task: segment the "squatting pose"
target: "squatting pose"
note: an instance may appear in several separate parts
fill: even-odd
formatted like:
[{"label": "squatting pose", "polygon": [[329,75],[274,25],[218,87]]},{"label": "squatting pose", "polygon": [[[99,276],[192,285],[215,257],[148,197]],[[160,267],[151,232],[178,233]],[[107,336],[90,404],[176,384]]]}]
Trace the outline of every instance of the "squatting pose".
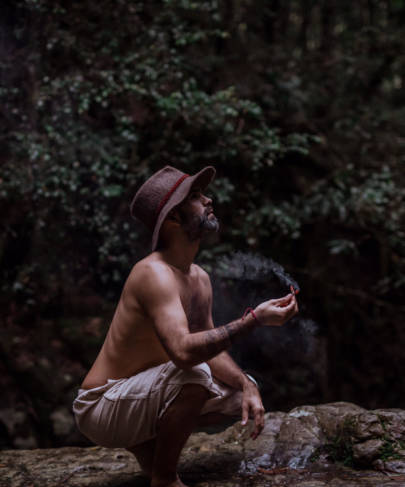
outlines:
[{"label": "squatting pose", "polygon": [[296,297],[293,293],[279,299],[272,299],[262,303],[242,318],[215,328],[212,319],[212,290],[209,275],[193,262],[203,236],[219,229],[219,223],[213,212],[212,200],[204,195],[204,190],[215,176],[215,169],[210,166],[191,176],[167,165],[148,179],[137,192],[131,204],[131,214],[145,224],[152,232],[152,253],[134,265],[125,284],[105,341],[93,365],[84,380],[73,405],[77,425],[81,432],[98,445],[125,448],[134,454],[144,471],[150,478],[152,487],[184,487],[177,473],[177,465],[181,450],[194,428],[218,423],[240,415],[244,425],[250,416],[254,421],[253,438],[257,438],[264,426],[264,410],[260,394],[254,380],[243,372],[226,351],[236,339],[260,326],[281,326],[298,312]]}]

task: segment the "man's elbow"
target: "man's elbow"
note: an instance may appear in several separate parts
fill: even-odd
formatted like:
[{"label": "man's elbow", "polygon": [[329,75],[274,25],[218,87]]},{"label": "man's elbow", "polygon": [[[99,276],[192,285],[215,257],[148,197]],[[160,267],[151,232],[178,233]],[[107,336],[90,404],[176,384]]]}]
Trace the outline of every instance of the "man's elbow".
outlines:
[{"label": "man's elbow", "polygon": [[178,368],[183,370],[187,370],[191,368],[199,363],[194,360],[190,354],[183,352],[177,352],[171,357],[172,361]]}]

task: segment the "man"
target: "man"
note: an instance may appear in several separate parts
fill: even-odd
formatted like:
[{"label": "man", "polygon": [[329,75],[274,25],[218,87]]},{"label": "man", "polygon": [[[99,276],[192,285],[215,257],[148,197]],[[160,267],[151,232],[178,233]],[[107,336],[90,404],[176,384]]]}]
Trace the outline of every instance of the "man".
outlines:
[{"label": "man", "polygon": [[184,444],[196,426],[213,424],[235,415],[241,415],[244,426],[250,415],[254,420],[253,438],[257,437],[264,426],[264,411],[259,391],[253,379],[243,373],[226,351],[237,338],[260,326],[280,326],[298,312],[295,296],[291,294],[262,303],[243,317],[216,329],[211,317],[212,291],[208,274],[193,262],[203,236],[218,229],[218,221],[213,212],[212,201],[202,193],[215,175],[214,167],[206,167],[192,177],[167,165],[148,179],[137,192],[131,205],[131,214],[149,227],[152,232],[152,252],[134,266],[126,282],[108,333],[98,357],[83,382],[73,406],[77,424],[80,430],[97,444],[109,447],[123,447],[132,452],[151,481],[151,487],[179,487],[184,486],[177,474],[177,463]]}]

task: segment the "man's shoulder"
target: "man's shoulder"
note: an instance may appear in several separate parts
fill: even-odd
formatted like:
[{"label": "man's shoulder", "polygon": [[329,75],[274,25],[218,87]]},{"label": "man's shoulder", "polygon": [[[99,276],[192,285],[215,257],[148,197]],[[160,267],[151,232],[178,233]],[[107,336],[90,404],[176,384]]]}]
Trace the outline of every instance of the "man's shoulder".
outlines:
[{"label": "man's shoulder", "polygon": [[210,276],[209,275],[207,271],[205,270],[200,266],[196,264],[193,264],[195,271],[198,276],[205,285],[210,286],[211,284]]},{"label": "man's shoulder", "polygon": [[133,267],[130,274],[131,277],[141,277],[143,278],[150,275],[154,276],[155,275],[159,276],[162,275],[170,275],[170,267],[163,260],[154,258],[149,255],[136,263]]},{"label": "man's shoulder", "polygon": [[127,285],[134,286],[145,286],[158,284],[160,282],[166,283],[172,280],[172,273],[169,266],[164,261],[154,258],[149,255],[136,263],[133,267],[127,281]]}]

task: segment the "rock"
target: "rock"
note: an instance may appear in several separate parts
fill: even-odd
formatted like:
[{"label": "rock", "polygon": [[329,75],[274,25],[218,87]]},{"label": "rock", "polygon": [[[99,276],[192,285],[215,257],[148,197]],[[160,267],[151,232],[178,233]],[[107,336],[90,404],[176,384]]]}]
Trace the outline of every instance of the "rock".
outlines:
[{"label": "rock", "polygon": [[405,441],[405,411],[400,409],[378,409],[373,412],[379,417],[384,430],[388,432],[390,437],[395,440],[401,440]]},{"label": "rock", "polygon": [[[256,440],[251,440],[249,434],[253,426],[250,421],[247,426],[243,431],[240,438],[244,443],[244,445],[246,460],[250,466],[256,468],[257,466],[270,467],[274,462],[270,459],[276,447],[276,440],[279,434],[280,428],[286,416],[286,413],[278,412],[273,413],[265,413],[265,425],[263,431]],[[238,431],[243,430],[239,423],[232,428],[228,429],[227,434],[232,435],[231,431],[236,429]]]},{"label": "rock", "polygon": [[[60,487],[64,485],[71,487],[149,487],[149,482],[142,476],[139,466],[132,455],[125,450],[119,449],[65,447],[58,449],[0,451],[0,487],[26,487],[30,486],[53,487]],[[258,472],[239,472],[235,465],[231,470],[223,455],[227,444],[222,442],[222,435],[200,433],[196,433],[184,451],[179,471],[185,483],[194,487],[263,487],[267,486],[300,487],[393,487],[400,487],[404,485],[396,474],[387,475],[379,472],[357,471],[343,467],[315,468],[303,470],[288,469],[283,473],[275,475]],[[203,441],[206,447],[203,453],[194,450],[197,445],[202,446]]]},{"label": "rock", "polygon": [[325,437],[330,439],[333,438],[342,427],[351,423],[353,419],[366,410],[354,404],[346,402],[336,402],[323,405],[314,406],[316,414],[319,420],[320,425],[324,433]]},{"label": "rock", "polygon": [[384,441],[381,439],[372,439],[367,441],[353,445],[353,456],[357,463],[362,464],[370,465],[380,454],[384,444]]},{"label": "rock", "polygon": [[399,473],[400,474],[405,474],[405,457],[402,459],[395,459],[384,461],[380,459],[376,460],[374,463],[374,467],[379,470],[387,472]]},{"label": "rock", "polygon": [[0,487],[26,487],[30,485],[40,485],[44,487],[55,487],[61,485],[69,485],[69,487],[102,487],[112,487],[118,478],[122,482],[128,481],[139,476],[140,470],[132,455],[124,450],[109,450],[98,447],[92,448],[67,448],[54,449],[10,451],[0,452],[0,465],[3,465]]},{"label": "rock", "polygon": [[[243,486],[262,487],[266,485],[291,487],[356,486],[378,487],[405,486],[405,453],[402,448],[401,424],[402,410],[385,412],[382,420],[381,411],[368,411],[348,403],[334,403],[317,406],[305,406],[294,409],[288,413],[279,412],[265,413],[266,423],[262,433],[255,442],[248,437],[253,427],[251,420],[246,428],[238,422],[219,433],[211,434],[203,432],[193,434],[187,443],[178,468],[185,482],[197,487],[210,487]],[[145,487],[149,484],[142,476],[138,465],[133,456],[125,450],[96,447],[86,448],[73,447],[48,450],[22,450],[0,451],[0,487],[25,487],[31,485],[54,487],[65,485],[73,487]],[[334,437],[348,442],[346,446],[356,462],[362,465],[363,470],[355,470],[330,461],[326,455]],[[58,410],[53,415],[52,421],[60,422],[58,432],[67,432],[70,420],[65,422],[67,412]],[[323,448],[325,452],[315,463],[310,460]],[[376,470],[370,471],[364,469],[372,466]],[[390,472],[389,476],[379,471]],[[382,431],[382,437],[375,437]]]},{"label": "rock", "polygon": [[384,429],[380,419],[378,415],[371,411],[357,415],[356,420],[352,424],[352,433],[354,438],[361,441],[376,438],[381,438],[384,434]]},{"label": "rock", "polygon": [[305,467],[314,453],[324,443],[324,435],[322,430],[315,410],[310,407],[293,409],[284,419],[280,426],[280,429],[276,439],[276,444],[271,456],[271,463],[274,465],[286,465],[292,468],[300,468]]},{"label": "rock", "polygon": [[391,472],[396,473],[405,474],[405,458],[401,460],[390,460],[385,462],[385,470]]},{"label": "rock", "polygon": [[[401,437],[401,420],[405,412],[401,410],[388,410],[368,411],[354,404],[343,402],[339,402],[316,406],[304,406],[295,408],[288,413],[277,412],[265,414],[265,427],[262,433],[256,441],[249,440],[249,426],[244,431],[239,422],[224,432],[223,441],[230,442],[243,443],[245,458],[242,468],[248,471],[256,470],[258,466],[269,468],[284,466],[295,468],[305,468],[316,458],[325,463],[329,455],[321,452],[330,452],[330,445],[338,450],[332,453],[334,458],[342,456],[341,461],[350,461],[350,455],[355,463],[363,467],[372,467],[374,462],[382,453],[383,447],[387,445],[386,438],[394,438]],[[389,445],[393,452],[400,447],[394,443]],[[390,452],[386,450],[385,455]]]},{"label": "rock", "polygon": [[297,484],[297,487],[323,487],[327,485],[325,482],[314,480],[316,481],[307,481]]}]

